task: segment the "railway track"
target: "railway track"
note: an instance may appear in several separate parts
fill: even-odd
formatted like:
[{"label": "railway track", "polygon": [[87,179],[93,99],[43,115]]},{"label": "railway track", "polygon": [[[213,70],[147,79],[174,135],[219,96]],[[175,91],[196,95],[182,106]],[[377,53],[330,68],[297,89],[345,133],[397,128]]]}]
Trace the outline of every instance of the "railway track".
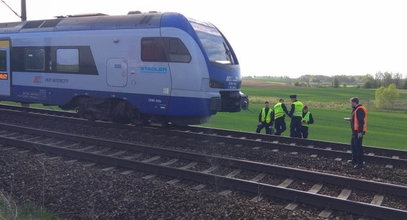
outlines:
[{"label": "railway track", "polygon": [[[168,131],[184,139],[189,139],[194,138],[198,140],[203,139],[209,139],[214,142],[221,143],[226,143],[245,146],[263,148],[292,153],[305,153],[311,156],[322,156],[334,159],[339,161],[351,158],[351,153],[349,145],[340,143],[312,140],[307,140],[301,139],[267,135],[253,133],[203,127],[199,126],[190,126],[186,127],[169,129]],[[365,146],[365,162],[373,164],[381,164],[389,168],[399,167],[403,168],[407,167],[407,151],[374,147]],[[42,109],[18,107],[19,106],[0,105],[0,110],[11,110],[17,112],[25,112],[39,114],[44,117],[58,117],[61,121],[64,117],[66,120],[80,120],[85,123],[90,123],[77,118],[77,114],[73,112],[57,111]],[[103,126],[107,128],[134,129],[134,126],[116,124],[100,122],[92,122],[99,126]]]},{"label": "railway track", "polygon": [[[24,148],[29,150],[77,160],[84,160],[99,164],[103,164],[110,169],[121,168],[129,171],[140,170],[151,174],[144,178],[150,178],[154,175],[161,175],[173,178],[167,183],[172,184],[185,180],[196,182],[194,188],[198,190],[208,186],[218,189],[219,193],[226,195],[235,190],[253,194],[253,200],[258,200],[264,197],[275,197],[290,201],[286,208],[295,209],[300,202],[318,207],[322,210],[320,216],[328,217],[334,210],[343,211],[352,213],[356,215],[384,219],[407,219],[406,203],[407,199],[407,187],[403,186],[334,175],[249,161],[197,153],[188,152],[144,145],[76,135],[46,130],[30,128],[2,123],[0,127],[0,140],[3,145],[1,149],[6,150],[17,148]],[[370,202],[350,200],[354,194],[361,190],[369,192],[371,198]],[[387,198],[394,202],[401,198],[398,204],[391,207],[383,205]],[[300,181],[307,181],[306,187],[294,187]],[[339,190],[340,194],[331,193]]]}]

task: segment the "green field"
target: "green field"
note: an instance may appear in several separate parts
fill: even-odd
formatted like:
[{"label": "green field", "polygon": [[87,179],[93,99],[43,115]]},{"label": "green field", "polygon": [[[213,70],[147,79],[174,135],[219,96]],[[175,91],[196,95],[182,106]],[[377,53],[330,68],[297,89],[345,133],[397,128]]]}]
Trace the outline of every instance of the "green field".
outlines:
[{"label": "green field", "polygon": [[[343,120],[344,117],[350,117],[351,108],[347,104],[350,97],[356,96],[361,99],[362,104],[368,100],[372,103],[374,99],[374,90],[370,90],[351,88],[253,88],[243,88],[242,91],[249,96],[264,97],[284,97],[288,108],[290,105],[288,95],[296,93],[304,104],[309,105],[310,110],[313,114],[316,123],[310,127],[310,132],[309,139],[315,139],[348,143],[350,140],[350,132],[349,123]],[[365,145],[393,148],[403,149],[407,150],[407,146],[404,141],[407,136],[407,114],[403,113],[383,112],[377,111],[370,109],[368,121],[368,132],[364,140]],[[250,111],[242,111],[238,113],[219,113],[212,118],[211,122],[204,124],[204,126],[254,132],[257,124],[257,117],[262,106],[261,104],[250,104]],[[343,103],[342,108],[323,108],[315,104],[320,102],[332,102]],[[290,118],[286,117],[287,131],[282,135],[286,136],[289,135],[289,128]],[[400,93],[400,100],[407,101],[407,93]],[[270,101],[275,104],[275,99]]]}]

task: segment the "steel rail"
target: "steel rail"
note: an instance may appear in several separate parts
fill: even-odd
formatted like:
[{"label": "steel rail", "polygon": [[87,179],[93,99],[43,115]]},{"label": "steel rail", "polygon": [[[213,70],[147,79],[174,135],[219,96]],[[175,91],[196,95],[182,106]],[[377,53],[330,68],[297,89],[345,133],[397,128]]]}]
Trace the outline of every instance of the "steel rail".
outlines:
[{"label": "steel rail", "polygon": [[145,171],[161,175],[185,179],[212,185],[212,186],[230,188],[255,194],[260,194],[267,197],[275,197],[287,200],[291,200],[324,208],[329,208],[365,216],[373,217],[383,219],[407,219],[407,211],[388,207],[373,205],[366,203],[340,199],[334,197],[306,192],[298,190],[261,183],[238,179],[212,174],[171,167],[160,165],[122,159],[115,157],[102,155],[70,149],[56,147],[46,144],[33,143],[6,137],[0,137],[1,141],[6,144],[24,148],[53,154],[66,157],[85,160],[117,167]]},{"label": "steel rail", "polygon": [[52,131],[40,129],[27,128],[25,127],[0,123],[0,128],[17,132],[23,132],[33,135],[50,137],[51,138],[58,138],[71,141],[106,147],[119,150],[128,150],[159,155],[168,157],[172,157],[218,165],[243,169],[257,172],[298,178],[314,182],[319,182],[364,190],[368,190],[376,192],[392,194],[399,196],[407,197],[407,186],[379,182],[348,177],[296,168],[292,168],[258,162],[211,155],[170,149],[159,147],[154,147],[147,145],[130,143],[99,138],[89,137]]},{"label": "steel rail", "polygon": [[[340,143],[312,140],[308,140],[277,136],[258,134],[254,133],[202,127],[198,126],[189,126],[184,129],[175,128],[177,129],[167,130],[177,132],[179,134],[186,133],[185,137],[189,137],[193,136],[199,138],[204,136],[209,137],[214,141],[222,142],[227,141],[228,143],[253,145],[260,146],[267,148],[277,149],[283,151],[295,151],[305,153],[312,153],[314,152],[320,155],[331,157],[351,158],[351,154],[348,150],[350,149],[349,145]],[[377,163],[396,166],[407,167],[407,151],[373,147],[365,147],[365,161],[371,163]],[[20,107],[18,106],[0,105],[0,110],[5,109],[23,112],[32,112],[47,115],[53,115],[67,117],[72,120],[77,118],[77,114],[72,112],[58,111],[44,109]],[[100,122],[91,122],[102,126],[120,128],[129,128],[128,125]],[[245,140],[241,138],[245,136]]]}]

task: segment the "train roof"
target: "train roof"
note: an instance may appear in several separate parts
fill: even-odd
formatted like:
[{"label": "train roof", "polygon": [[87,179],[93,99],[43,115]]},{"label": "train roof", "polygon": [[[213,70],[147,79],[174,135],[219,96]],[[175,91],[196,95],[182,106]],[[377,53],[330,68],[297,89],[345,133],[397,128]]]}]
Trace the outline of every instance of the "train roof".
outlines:
[{"label": "train roof", "polygon": [[31,32],[61,31],[82,30],[101,30],[124,29],[156,28],[161,27],[161,20],[164,15],[169,15],[171,21],[165,21],[165,23],[171,22],[169,23],[177,22],[173,19],[183,22],[181,20],[188,21],[183,15],[176,13],[141,13],[137,12],[135,13],[130,13],[127,15],[111,16],[103,14],[73,15],[75,16],[60,16],[54,19],[44,20],[38,20],[19,22],[0,23],[0,34],[8,33]]}]

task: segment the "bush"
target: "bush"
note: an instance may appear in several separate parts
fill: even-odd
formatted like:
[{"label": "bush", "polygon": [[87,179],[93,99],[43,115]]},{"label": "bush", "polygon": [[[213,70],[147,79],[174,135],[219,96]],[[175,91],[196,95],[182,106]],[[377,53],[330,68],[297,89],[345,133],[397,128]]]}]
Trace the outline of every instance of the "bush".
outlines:
[{"label": "bush", "polygon": [[395,84],[390,84],[387,88],[385,87],[381,87],[375,91],[375,104],[377,108],[392,108],[392,106],[395,100],[399,98],[399,93]]}]

